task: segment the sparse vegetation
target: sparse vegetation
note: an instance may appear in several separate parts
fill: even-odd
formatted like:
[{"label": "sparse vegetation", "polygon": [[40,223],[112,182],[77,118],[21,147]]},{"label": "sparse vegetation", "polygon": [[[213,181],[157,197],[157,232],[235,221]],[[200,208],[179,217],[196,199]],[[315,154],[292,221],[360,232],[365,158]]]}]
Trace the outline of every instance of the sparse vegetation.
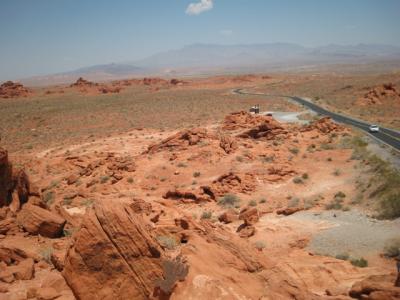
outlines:
[{"label": "sparse vegetation", "polygon": [[268,201],[264,198],[263,198],[261,199],[260,199],[259,203],[262,204],[267,202]]},{"label": "sparse vegetation", "polygon": [[226,207],[234,207],[240,203],[240,198],[233,194],[227,194],[218,200],[218,204],[221,206]]},{"label": "sparse vegetation", "polygon": [[400,255],[400,238],[396,238],[398,239],[393,239],[389,241],[385,244],[384,250],[383,252],[385,256],[390,258],[399,257]]},{"label": "sparse vegetation", "polygon": [[295,155],[298,155],[300,151],[298,148],[291,148],[289,149],[290,153],[291,153]]},{"label": "sparse vegetation", "polygon": [[49,206],[54,202],[55,198],[55,193],[52,191],[46,191],[43,195],[43,201],[47,204],[45,205]]},{"label": "sparse vegetation", "polygon": [[169,250],[174,250],[177,246],[178,244],[175,238],[169,236],[161,235],[159,236],[157,236],[157,240],[163,248],[165,248]]},{"label": "sparse vegetation", "polygon": [[367,260],[363,258],[358,258],[360,259],[352,259],[350,260],[351,264],[357,267],[363,268],[368,266],[368,262]]},{"label": "sparse vegetation", "polygon": [[256,200],[250,200],[248,204],[248,206],[253,206],[251,207],[257,206],[257,204]]},{"label": "sparse vegetation", "polygon": [[45,261],[50,264],[52,263],[51,260],[52,255],[54,251],[54,249],[55,248],[51,247],[40,248],[39,253],[40,257]]},{"label": "sparse vegetation", "polygon": [[303,179],[300,177],[295,177],[294,179],[293,177],[293,182],[296,184],[300,184],[304,183]]},{"label": "sparse vegetation", "polygon": [[201,176],[201,173],[198,171],[197,171],[193,173],[193,177],[195,177],[196,178]]},{"label": "sparse vegetation", "polygon": [[107,183],[110,178],[110,176],[102,176],[100,179],[100,183],[103,184]]},{"label": "sparse vegetation", "polygon": [[334,257],[337,259],[344,260],[348,260],[349,258],[349,254],[345,253],[341,253],[343,254],[339,254]]},{"label": "sparse vegetation", "polygon": [[203,213],[201,215],[201,219],[211,219],[212,217],[212,212],[210,211],[203,211]]},{"label": "sparse vegetation", "polygon": [[170,260],[164,260],[162,264],[163,266],[163,272],[164,278],[156,279],[156,286],[162,290],[166,295],[170,295],[172,293],[177,281],[183,281],[186,277],[189,271],[189,267],[183,260],[181,256],[178,256],[177,258]]},{"label": "sparse vegetation", "polygon": [[256,241],[254,244],[255,248],[260,251],[262,251],[265,247],[266,249],[266,245],[265,242],[261,241]]}]

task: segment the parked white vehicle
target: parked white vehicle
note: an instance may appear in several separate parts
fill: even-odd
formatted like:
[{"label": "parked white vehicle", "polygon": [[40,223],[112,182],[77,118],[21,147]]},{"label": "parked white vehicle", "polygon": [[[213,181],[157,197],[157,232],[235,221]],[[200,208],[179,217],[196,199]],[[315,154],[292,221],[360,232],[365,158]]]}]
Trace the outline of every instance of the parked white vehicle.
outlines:
[{"label": "parked white vehicle", "polygon": [[371,132],[379,132],[379,126],[375,125],[370,125],[369,130]]}]

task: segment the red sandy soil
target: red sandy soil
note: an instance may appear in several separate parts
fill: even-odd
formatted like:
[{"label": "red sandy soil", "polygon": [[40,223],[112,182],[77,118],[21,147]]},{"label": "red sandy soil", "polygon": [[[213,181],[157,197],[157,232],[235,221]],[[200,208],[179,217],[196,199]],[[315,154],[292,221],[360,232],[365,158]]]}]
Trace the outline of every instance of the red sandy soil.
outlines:
[{"label": "red sandy soil", "polygon": [[11,81],[8,81],[0,85],[0,98],[11,98],[26,97],[31,94],[31,91],[19,83],[15,83]]},{"label": "red sandy soil", "polygon": [[[51,149],[24,158],[9,157],[4,149],[0,153],[0,299],[292,299],[399,299],[399,288],[394,287],[395,276],[391,262],[377,258],[377,263],[367,268],[356,268],[346,261],[310,254],[305,248],[313,234],[322,228],[300,223],[285,223],[285,216],[299,210],[322,210],[339,189],[351,197],[355,192],[354,181],[359,175],[360,170],[355,169],[351,150],[334,147],[324,150],[320,145],[336,145],[341,137],[351,135],[350,131],[333,123],[327,118],[306,126],[280,124],[269,116],[255,116],[242,112],[226,116],[223,122],[202,128],[186,129],[172,132],[143,129],[57,150]],[[237,195],[241,200],[230,208],[219,205],[218,200],[228,193]],[[265,215],[276,216],[277,222],[266,223],[260,218]],[[307,172],[307,177],[301,185],[292,179]],[[305,205],[306,200],[318,196],[319,201],[310,206]],[[13,167],[10,160],[22,161],[25,168]],[[332,174],[338,168],[347,171],[339,177]],[[257,246],[258,241],[265,241],[268,247]],[[256,201],[256,206],[250,204],[251,199]],[[293,197],[300,199],[293,205]]]}]

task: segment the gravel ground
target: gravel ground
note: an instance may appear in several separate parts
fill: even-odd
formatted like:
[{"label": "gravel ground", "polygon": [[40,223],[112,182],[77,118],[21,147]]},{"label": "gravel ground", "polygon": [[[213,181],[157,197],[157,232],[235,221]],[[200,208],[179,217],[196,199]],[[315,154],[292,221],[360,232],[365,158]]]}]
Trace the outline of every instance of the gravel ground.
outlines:
[{"label": "gravel ground", "polygon": [[293,215],[288,218],[310,221],[318,223],[323,222],[329,223],[332,227],[324,230],[315,235],[307,248],[312,252],[325,255],[335,256],[338,254],[348,254],[352,257],[359,257],[381,253],[387,241],[396,238],[400,238],[400,219],[392,221],[381,221],[370,218],[359,212],[355,211],[341,212],[343,211],[325,211],[320,213],[316,213],[304,211]]}]

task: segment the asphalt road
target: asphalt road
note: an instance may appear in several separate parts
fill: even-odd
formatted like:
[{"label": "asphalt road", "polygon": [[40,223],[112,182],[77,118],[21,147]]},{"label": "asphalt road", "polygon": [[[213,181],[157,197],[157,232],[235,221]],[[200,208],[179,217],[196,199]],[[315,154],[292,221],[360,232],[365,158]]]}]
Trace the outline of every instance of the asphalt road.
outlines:
[{"label": "asphalt road", "polygon": [[[369,132],[369,127],[371,124],[364,121],[358,120],[339,114],[329,111],[309,101],[299,97],[292,96],[274,95],[275,96],[288,98],[310,109],[319,114],[331,117],[334,121],[356,127],[377,139],[387,144],[400,151],[400,132],[396,131],[386,128],[382,127],[377,124],[380,128],[380,132],[373,133]],[[271,96],[271,95],[260,93],[254,93],[246,92],[241,89],[237,89],[232,92],[237,94],[250,95],[259,95]]]}]

